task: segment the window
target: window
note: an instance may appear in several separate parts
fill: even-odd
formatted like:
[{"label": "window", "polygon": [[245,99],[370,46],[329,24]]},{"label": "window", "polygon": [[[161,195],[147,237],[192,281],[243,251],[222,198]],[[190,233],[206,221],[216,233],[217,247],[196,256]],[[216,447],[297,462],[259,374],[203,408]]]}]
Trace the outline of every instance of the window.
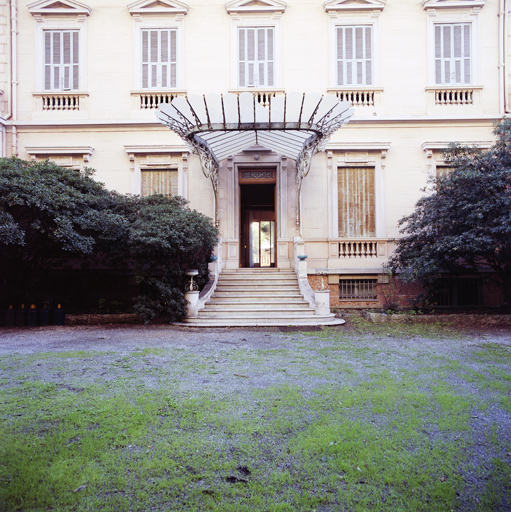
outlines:
[{"label": "window", "polygon": [[141,35],[142,39],[141,74],[141,85],[143,89],[176,88],[177,82],[177,35],[175,29],[148,29],[142,31]]},{"label": "window", "polygon": [[361,237],[376,237],[375,209],[375,169],[371,167],[339,167],[338,172],[338,235],[340,238]]},{"label": "window", "polygon": [[336,26],[336,38],[337,42],[336,51],[337,77],[337,85],[342,86],[359,85],[364,86],[373,84],[373,77],[372,26],[361,25],[359,26]]},{"label": "window", "polygon": [[273,27],[238,28],[238,87],[273,87],[275,83],[274,63],[275,31]]},{"label": "window", "polygon": [[[41,97],[48,110],[80,110],[85,106],[83,101],[86,96],[86,63],[86,37],[87,19],[92,11],[87,5],[70,0],[61,0],[57,2],[49,2],[45,0],[41,0],[30,4],[27,8],[36,21],[34,34],[36,47],[35,62],[35,97]],[[77,90],[84,93],[70,98]],[[59,96],[50,94],[53,92],[66,93]]]},{"label": "window", "polygon": [[438,85],[466,85],[472,83],[471,40],[471,30],[472,28],[470,23],[458,23],[454,24],[436,24],[434,28],[435,38],[435,83]]},{"label": "window", "polygon": [[165,196],[173,196],[178,194],[178,169],[156,169],[148,170],[142,169],[141,174],[142,174],[141,195],[143,196],[147,196],[155,194],[161,194]]},{"label": "window", "polygon": [[44,91],[58,91],[79,90],[79,30],[46,30],[44,33]]},{"label": "window", "polygon": [[340,278],[339,283],[339,298],[343,300],[377,300],[377,279],[346,279]]},{"label": "window", "polygon": [[137,0],[127,6],[133,20],[133,87],[132,96],[138,108],[157,108],[161,102],[165,102],[173,98],[163,93],[169,90],[184,89],[184,34],[185,18],[188,12],[188,5],[178,0],[165,0],[159,3],[152,0]]}]

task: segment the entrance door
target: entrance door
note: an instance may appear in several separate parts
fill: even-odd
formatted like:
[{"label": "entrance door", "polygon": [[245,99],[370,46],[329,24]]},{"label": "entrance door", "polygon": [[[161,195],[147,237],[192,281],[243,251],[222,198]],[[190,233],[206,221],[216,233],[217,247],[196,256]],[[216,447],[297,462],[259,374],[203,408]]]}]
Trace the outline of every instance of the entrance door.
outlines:
[{"label": "entrance door", "polygon": [[249,267],[275,267],[275,229],[274,212],[268,211],[248,211],[249,223],[249,248],[248,252],[249,262]]},{"label": "entrance door", "polygon": [[275,202],[275,183],[257,184],[250,183],[246,184],[241,183],[240,188],[240,258],[240,267],[276,267],[275,247],[276,243]]}]

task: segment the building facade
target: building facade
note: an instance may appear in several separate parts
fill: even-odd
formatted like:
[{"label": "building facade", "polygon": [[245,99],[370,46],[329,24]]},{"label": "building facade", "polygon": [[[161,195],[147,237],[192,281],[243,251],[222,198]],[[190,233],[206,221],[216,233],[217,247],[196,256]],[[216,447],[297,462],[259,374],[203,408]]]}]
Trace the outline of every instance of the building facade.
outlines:
[{"label": "building facade", "polygon": [[[11,0],[0,6],[0,154],[37,161],[48,158],[71,169],[95,168],[95,178],[121,193],[143,194],[158,193],[182,195],[197,210],[217,220],[222,239],[221,262],[228,269],[250,266],[296,268],[296,240],[303,240],[310,283],[315,285],[323,278],[331,290],[331,306],[376,305],[386,278],[383,267],[391,253],[399,219],[411,212],[430,175],[446,171],[441,151],[451,142],[489,147],[494,122],[510,112],[510,0],[231,0],[137,0],[89,0],[85,3],[72,0]],[[294,92],[334,96],[353,105],[355,112],[349,123],[331,137],[325,149],[314,155],[309,171],[298,190],[296,161],[260,143],[219,161],[217,194],[203,171],[200,159],[178,136],[160,123],[155,114],[159,106],[181,96],[251,92],[263,107],[277,97]]]}]

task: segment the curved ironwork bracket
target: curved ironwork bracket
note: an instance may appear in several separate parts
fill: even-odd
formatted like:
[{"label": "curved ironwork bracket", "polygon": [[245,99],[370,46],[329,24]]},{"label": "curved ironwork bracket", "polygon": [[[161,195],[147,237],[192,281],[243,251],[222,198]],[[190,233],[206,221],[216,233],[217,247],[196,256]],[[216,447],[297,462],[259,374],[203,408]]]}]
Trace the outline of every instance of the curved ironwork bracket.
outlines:
[{"label": "curved ironwork bracket", "polygon": [[218,178],[219,164],[215,159],[210,149],[204,145],[194,140],[191,144],[193,149],[199,156],[203,173],[205,177],[210,179],[212,184],[214,196],[215,226],[219,228],[218,207]]},{"label": "curved ironwork bracket", "polygon": [[321,141],[315,135],[303,148],[296,163],[297,171],[296,179],[297,195],[297,205],[296,224],[298,228],[301,223],[301,191],[303,179],[309,174],[310,169],[313,156],[317,153]]}]

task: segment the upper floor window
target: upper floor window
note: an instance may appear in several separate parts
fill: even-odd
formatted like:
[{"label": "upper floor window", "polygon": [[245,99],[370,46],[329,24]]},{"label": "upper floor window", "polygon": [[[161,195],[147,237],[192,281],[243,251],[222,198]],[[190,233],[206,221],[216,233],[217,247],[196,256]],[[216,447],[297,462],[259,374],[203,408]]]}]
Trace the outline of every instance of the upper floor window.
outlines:
[{"label": "upper floor window", "polygon": [[46,30],[44,33],[44,91],[60,91],[79,90],[80,73],[79,64],[79,30]]},{"label": "upper floor window", "polygon": [[436,24],[434,28],[435,32],[435,83],[439,85],[467,85],[472,83],[472,68],[471,33],[472,27],[470,23],[456,23],[452,24]]},{"label": "upper floor window", "polygon": [[[50,2],[46,0],[39,0],[27,6],[35,21],[35,42],[36,46],[35,65],[35,88],[38,93],[55,91],[60,92],[86,90],[87,62],[86,54],[87,42],[87,19],[91,12],[90,7],[74,0],[62,0],[58,2]],[[67,106],[64,110],[70,110]]]},{"label": "upper floor window", "polygon": [[458,90],[470,85],[472,90],[459,97],[447,97],[440,95],[435,96],[435,105],[454,104],[474,104],[474,91],[481,78],[481,35],[480,16],[487,0],[422,0],[422,5],[427,14],[428,85],[434,87],[439,91]]},{"label": "upper floor window", "polygon": [[[153,0],[137,0],[127,6],[133,20],[133,40],[134,48],[133,71],[133,85],[135,94],[146,93],[152,94],[159,90],[163,92],[169,89],[179,89],[184,87],[184,29],[185,17],[188,11],[188,5],[178,0],[164,0],[157,2]],[[149,103],[155,107],[160,101],[154,95]],[[151,93],[146,92],[152,89]]]},{"label": "upper floor window", "polygon": [[359,85],[364,86],[369,85],[373,85],[373,48],[372,26],[368,25],[353,26],[336,26],[336,43],[337,85],[342,86]]},{"label": "upper floor window", "polygon": [[142,89],[176,88],[177,84],[177,34],[175,29],[145,29],[141,31],[142,44],[141,69],[141,85]]},{"label": "upper floor window", "polygon": [[249,27],[245,28],[238,28],[238,87],[273,87],[275,84],[275,72],[274,68],[275,52],[275,31],[273,27]]}]

